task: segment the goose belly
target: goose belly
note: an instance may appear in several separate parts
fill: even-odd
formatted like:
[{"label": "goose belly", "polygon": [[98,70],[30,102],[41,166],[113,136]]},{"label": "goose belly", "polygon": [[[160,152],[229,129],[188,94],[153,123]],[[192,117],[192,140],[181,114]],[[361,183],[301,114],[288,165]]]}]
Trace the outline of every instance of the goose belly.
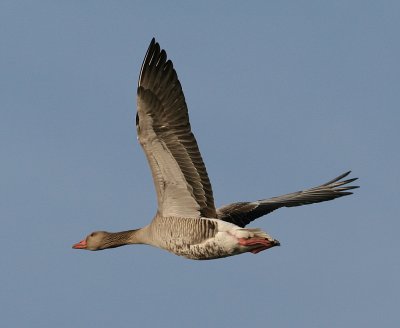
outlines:
[{"label": "goose belly", "polygon": [[200,260],[214,259],[231,256],[242,253],[241,248],[238,244],[237,238],[225,232],[220,232],[214,237],[206,240],[200,243],[192,243],[180,238],[163,242],[158,246],[176,255],[185,257],[189,259]]},{"label": "goose belly", "polygon": [[213,219],[162,218],[157,218],[151,225],[153,239],[151,243],[152,245],[166,250],[177,255],[192,259],[203,260],[220,258],[242,253],[245,250],[238,244],[238,240],[235,231],[238,227],[233,224]]},{"label": "goose belly", "polygon": [[227,257],[235,255],[240,254],[246,251],[238,243],[238,239],[233,235],[227,232],[218,232],[215,237],[204,242],[199,244],[190,245],[185,254],[180,254],[183,256],[190,259],[201,260],[206,260]]}]

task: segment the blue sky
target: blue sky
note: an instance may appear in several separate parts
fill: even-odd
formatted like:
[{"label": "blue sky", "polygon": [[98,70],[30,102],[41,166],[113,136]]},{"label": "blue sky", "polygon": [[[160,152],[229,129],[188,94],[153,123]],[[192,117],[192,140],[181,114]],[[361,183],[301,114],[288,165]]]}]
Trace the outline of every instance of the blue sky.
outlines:
[{"label": "blue sky", "polygon": [[[398,1],[203,1],[198,3],[181,1],[2,1],[0,5],[0,111],[1,184],[0,189],[1,250],[0,293],[1,322],[6,327],[233,327],[254,326],[307,327],[393,327],[400,321],[398,307],[400,302],[399,211],[399,111],[400,5]],[[151,175],[135,134],[136,82],[144,54],[153,35],[159,41],[175,64],[189,107],[191,122],[210,176],[217,205],[274,196],[317,185],[351,169],[361,185],[355,195],[326,203],[280,210],[252,223],[281,241],[282,246],[256,255],[248,254],[215,261],[193,262],[148,246],[131,246],[100,252],[81,252],[70,248],[92,230],[119,231],[146,225],[155,214],[156,202]]]}]

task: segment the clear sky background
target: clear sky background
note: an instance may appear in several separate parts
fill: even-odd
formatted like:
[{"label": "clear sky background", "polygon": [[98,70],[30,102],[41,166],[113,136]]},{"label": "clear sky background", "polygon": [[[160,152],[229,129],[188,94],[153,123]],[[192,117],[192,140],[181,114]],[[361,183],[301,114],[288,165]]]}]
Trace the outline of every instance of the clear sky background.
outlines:
[{"label": "clear sky background", "polygon": [[[399,189],[400,177],[399,125],[400,110],[400,1],[16,1],[0,1],[0,168],[0,218],[1,222],[0,315],[1,327],[325,327],[396,327],[400,321]],[[136,138],[134,123],[136,108],[136,84],[142,59],[154,35],[174,62],[186,96],[192,125],[212,182],[217,205],[274,196],[320,184],[350,169],[361,186],[352,196],[321,204],[279,210],[251,224],[262,228],[281,241],[282,246],[255,255],[247,254],[220,260],[200,262],[187,260],[148,246],[132,246],[99,252],[74,251],[71,246],[93,230],[119,231],[144,226],[152,219],[157,205],[149,168]]]}]

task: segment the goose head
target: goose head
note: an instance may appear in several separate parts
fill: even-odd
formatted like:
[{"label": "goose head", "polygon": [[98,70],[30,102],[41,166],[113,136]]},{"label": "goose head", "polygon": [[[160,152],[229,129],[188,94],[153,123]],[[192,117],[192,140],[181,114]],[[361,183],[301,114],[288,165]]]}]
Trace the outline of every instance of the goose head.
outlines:
[{"label": "goose head", "polygon": [[109,246],[108,246],[110,239],[109,237],[110,233],[103,231],[95,231],[90,234],[84,239],[80,241],[80,242],[73,245],[72,248],[77,249],[82,249],[94,251],[111,247]]}]

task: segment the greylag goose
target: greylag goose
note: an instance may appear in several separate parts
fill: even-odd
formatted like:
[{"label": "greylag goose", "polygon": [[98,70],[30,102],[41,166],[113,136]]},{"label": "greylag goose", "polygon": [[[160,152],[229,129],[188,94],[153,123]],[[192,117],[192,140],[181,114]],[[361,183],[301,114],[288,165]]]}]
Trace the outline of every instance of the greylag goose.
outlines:
[{"label": "greylag goose", "polygon": [[72,246],[76,249],[101,250],[131,244],[148,244],[187,258],[201,260],[222,258],[248,252],[255,254],[281,244],[259,228],[244,228],[250,222],[281,207],[291,207],[326,201],[352,194],[349,190],[359,187],[347,185],[357,179],[342,180],[351,172],[345,173],[330,181],[316,187],[276,197],[250,202],[238,202],[215,209],[213,193],[206,169],[190,126],[187,107],[181,86],[171,60],[167,60],[167,54],[153,38],[149,46],[141,68],[137,90],[137,108],[136,123],[138,139],[145,153],[151,169],[157,195],[158,203],[157,213],[150,224],[140,229],[113,233],[102,231],[97,231],[90,234],[83,240]]}]

